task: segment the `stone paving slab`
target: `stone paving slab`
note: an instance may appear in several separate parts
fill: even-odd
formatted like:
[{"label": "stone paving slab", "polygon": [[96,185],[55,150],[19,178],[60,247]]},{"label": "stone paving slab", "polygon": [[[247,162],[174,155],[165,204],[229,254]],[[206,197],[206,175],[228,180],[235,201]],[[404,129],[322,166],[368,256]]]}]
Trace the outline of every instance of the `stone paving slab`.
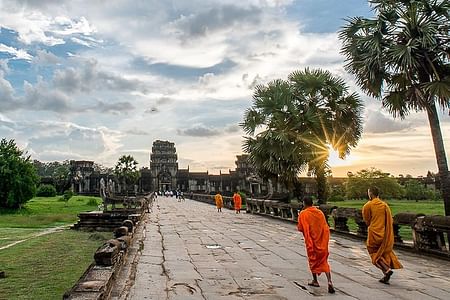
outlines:
[{"label": "stone paving slab", "polygon": [[146,233],[141,257],[137,266],[135,283],[130,291],[128,299],[151,299],[176,300],[201,299],[222,300],[244,299],[248,300],[317,299],[327,298],[334,299],[450,299],[450,262],[397,250],[398,255],[405,268],[395,272],[390,285],[383,285],[377,281],[383,274],[373,266],[362,242],[332,235],[330,242],[330,262],[336,294],[332,295],[327,293],[325,276],[318,277],[322,286],[318,288],[309,287],[307,283],[310,277],[302,235],[297,231],[295,225],[278,220],[244,213],[237,215],[232,211],[224,209],[222,213],[217,213],[214,206],[194,201],[188,199],[184,202],[177,202],[175,198],[158,197],[152,212],[146,216]]}]

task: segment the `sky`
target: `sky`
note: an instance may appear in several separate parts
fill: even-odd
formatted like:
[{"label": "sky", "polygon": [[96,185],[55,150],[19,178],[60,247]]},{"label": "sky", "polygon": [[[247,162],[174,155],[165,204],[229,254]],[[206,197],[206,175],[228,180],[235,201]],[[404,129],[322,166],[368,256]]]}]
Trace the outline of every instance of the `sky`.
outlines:
[{"label": "sky", "polygon": [[[91,160],[106,166],[113,166],[121,155],[133,155],[142,167],[148,166],[152,143],[157,139],[175,142],[180,167],[217,174],[235,168],[236,155],[242,154],[243,131],[239,126],[245,111],[251,104],[254,86],[279,78],[286,78],[289,73],[306,67],[326,69],[346,80],[352,91],[359,92],[365,104],[363,137],[345,161],[330,157],[333,175],[337,177],[368,167],[376,167],[392,174],[426,175],[428,169],[435,173],[437,169],[428,121],[424,113],[413,113],[403,120],[394,119],[382,109],[380,102],[361,93],[352,76],[345,72],[337,32],[349,16],[372,16],[368,1],[358,0],[190,0],[103,1],[19,0],[0,0],[0,138],[13,139],[34,158],[42,161]],[[448,154],[449,149],[450,116],[442,111],[441,126]]]}]

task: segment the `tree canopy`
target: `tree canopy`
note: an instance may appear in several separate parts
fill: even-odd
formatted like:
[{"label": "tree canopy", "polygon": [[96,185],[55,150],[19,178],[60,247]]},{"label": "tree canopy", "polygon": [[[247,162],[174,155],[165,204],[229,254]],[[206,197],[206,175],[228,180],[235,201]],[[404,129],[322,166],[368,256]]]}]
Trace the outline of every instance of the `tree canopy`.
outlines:
[{"label": "tree canopy", "polygon": [[346,197],[350,199],[367,199],[367,191],[370,186],[377,186],[380,190],[380,197],[386,199],[393,199],[391,198],[399,199],[404,196],[404,191],[403,187],[399,184],[395,178],[390,176],[390,174],[375,168],[371,168],[365,169],[359,171],[355,174],[351,174],[347,180],[346,185]]},{"label": "tree canopy", "polygon": [[34,196],[36,192],[36,185],[39,181],[39,178],[29,156],[24,156],[24,152],[18,148],[14,140],[10,140],[2,139],[0,142],[0,207],[16,209],[20,207]]},{"label": "tree canopy", "polygon": [[127,194],[129,185],[135,184],[140,176],[140,173],[137,168],[138,163],[133,156],[129,155],[122,155],[119,159],[116,165],[115,164],[114,172],[119,179],[125,187]]},{"label": "tree canopy", "polygon": [[450,37],[449,33],[450,15],[450,0],[404,0],[400,1],[384,0],[370,0],[375,13],[375,18],[354,17],[349,19],[339,35],[343,45],[342,52],[346,57],[347,61],[346,69],[355,76],[358,84],[367,94],[381,99],[382,106],[386,109],[395,117],[405,118],[411,111],[425,111],[428,117],[435,151],[446,215],[450,215],[450,180],[447,161],[440,125],[437,106],[445,110],[450,109]]}]

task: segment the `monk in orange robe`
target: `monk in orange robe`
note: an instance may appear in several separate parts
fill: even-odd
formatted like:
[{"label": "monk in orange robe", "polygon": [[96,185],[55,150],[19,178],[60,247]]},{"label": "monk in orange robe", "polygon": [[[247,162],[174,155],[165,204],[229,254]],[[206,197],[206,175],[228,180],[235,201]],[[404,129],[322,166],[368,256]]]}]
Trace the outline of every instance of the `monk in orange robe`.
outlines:
[{"label": "monk in orange robe", "polygon": [[329,251],[328,246],[330,235],[330,231],[323,212],[317,208],[313,206],[313,202],[311,197],[305,197],[303,200],[304,207],[298,217],[298,230],[303,233],[309,265],[313,279],[308,285],[312,286],[319,287],[317,276],[324,272],[326,275],[328,282],[328,293],[335,293],[331,278],[331,271],[328,262]]},{"label": "monk in orange robe", "polygon": [[381,283],[388,284],[393,273],[392,269],[400,269],[402,266],[397,257],[393,251],[394,241],[393,220],[390,208],[385,202],[379,199],[379,189],[376,187],[372,187],[368,189],[369,200],[363,207],[362,212],[363,218],[368,227],[368,233],[366,245],[373,264],[383,271],[384,277],[379,280]]},{"label": "monk in orange robe", "polygon": [[215,201],[218,212],[222,212],[222,210],[221,210],[223,206],[223,199],[220,192],[218,192],[215,196]]},{"label": "monk in orange robe", "polygon": [[239,214],[241,209],[242,203],[242,199],[239,193],[237,192],[235,192],[233,196],[234,208],[236,212],[236,214]]}]

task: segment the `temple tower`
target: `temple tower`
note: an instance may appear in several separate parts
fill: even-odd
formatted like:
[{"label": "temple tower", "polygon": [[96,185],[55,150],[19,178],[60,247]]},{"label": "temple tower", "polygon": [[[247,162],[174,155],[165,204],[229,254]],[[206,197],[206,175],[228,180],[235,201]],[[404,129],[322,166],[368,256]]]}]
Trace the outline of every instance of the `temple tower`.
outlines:
[{"label": "temple tower", "polygon": [[155,140],[152,147],[152,152],[150,156],[150,170],[152,178],[152,186],[154,190],[164,191],[168,190],[172,190],[176,189],[177,185],[176,175],[178,170],[178,167],[176,149],[174,143],[167,141]]}]

